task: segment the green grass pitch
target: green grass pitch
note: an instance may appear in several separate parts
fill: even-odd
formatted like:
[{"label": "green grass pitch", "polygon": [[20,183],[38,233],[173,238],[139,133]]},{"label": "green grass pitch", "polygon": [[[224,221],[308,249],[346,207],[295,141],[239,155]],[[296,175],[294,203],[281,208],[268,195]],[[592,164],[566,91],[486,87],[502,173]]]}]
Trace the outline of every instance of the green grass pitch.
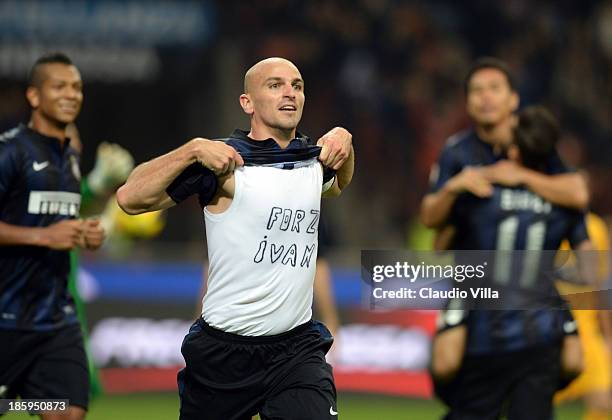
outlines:
[{"label": "green grass pitch", "polygon": [[[365,394],[351,394],[341,393],[338,398],[338,406],[339,418],[347,420],[436,420],[441,418],[445,408],[437,401],[411,399]],[[163,420],[178,419],[178,409],[179,403],[177,394],[169,393],[141,393],[125,395],[106,395],[94,401],[91,406],[86,420]],[[578,420],[581,416],[581,407],[577,403],[564,406],[557,410],[556,420]],[[3,420],[23,420],[34,418],[24,414],[11,414],[3,416]]]}]

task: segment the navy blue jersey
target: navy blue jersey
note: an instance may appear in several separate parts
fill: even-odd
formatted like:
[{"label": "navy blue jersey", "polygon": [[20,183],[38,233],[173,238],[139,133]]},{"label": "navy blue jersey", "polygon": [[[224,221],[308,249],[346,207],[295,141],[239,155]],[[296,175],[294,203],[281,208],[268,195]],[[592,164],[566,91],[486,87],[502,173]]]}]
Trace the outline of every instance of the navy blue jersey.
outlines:
[{"label": "navy blue jersey", "polygon": [[471,250],[557,250],[564,239],[568,239],[573,246],[578,245],[582,240],[587,239],[583,213],[551,204],[539,196],[523,187],[508,187],[494,186],[492,196],[488,198],[479,198],[471,194],[463,194],[462,201],[454,210],[454,221],[457,231],[454,249]]},{"label": "navy blue jersey", "polygon": [[[440,155],[438,162],[432,169],[430,179],[430,192],[437,192],[448,180],[462,171],[465,167],[472,166],[483,166],[493,164],[506,157],[502,152],[496,153],[492,145],[480,139],[474,130],[466,130],[450,137]],[[555,174],[564,173],[570,171],[561,160],[558,154],[554,152],[547,161],[545,171],[548,174]]]},{"label": "navy blue jersey", "polygon": [[[313,158],[319,156],[321,148],[316,146],[314,141],[309,138],[298,133],[296,138],[292,139],[287,147],[282,149],[274,139],[254,140],[248,137],[248,132],[236,129],[229,138],[219,139],[237,150],[243,159],[246,166],[276,164],[285,169],[293,169],[293,163]],[[166,190],[167,194],[178,204],[193,194],[197,194],[201,207],[205,207],[213,199],[218,187],[218,181],[216,175],[210,170],[199,163],[194,163],[185,169],[170,185]],[[324,168],[323,183],[327,182],[335,176],[335,172],[328,168]]]},{"label": "navy blue jersey", "polygon": [[[567,209],[552,205],[533,193],[523,188],[505,188],[496,186],[492,197],[484,199],[469,195],[455,215],[455,222],[462,227],[463,237],[459,239],[463,249],[484,250],[496,250],[493,268],[487,281],[487,286],[504,290],[504,306],[535,308],[519,310],[473,310],[468,317],[468,336],[467,353],[474,354],[518,350],[559,340],[563,335],[563,324],[566,320],[563,310],[558,310],[561,300],[555,287],[553,277],[542,274],[553,271],[554,253],[538,253],[543,250],[556,251],[565,238],[575,247],[588,238],[583,214]],[[512,253],[513,249],[526,253]]]},{"label": "navy blue jersey", "polygon": [[[79,217],[80,201],[80,177],[78,153],[66,143],[63,147],[60,140],[42,135],[24,126],[20,126],[0,135],[0,221],[8,224],[32,227],[45,227],[65,219],[73,219]],[[1,246],[0,251],[0,329],[48,330],[77,322],[74,303],[67,289],[70,264],[69,251],[60,251],[34,246]]]},{"label": "navy blue jersey", "polygon": [[[514,287],[521,292],[511,295],[512,303],[505,299],[505,304],[515,303],[517,307],[528,307],[534,296],[548,296],[548,300],[538,301],[539,307],[559,307],[559,298],[551,278],[543,279],[538,274],[545,270],[542,264],[552,264],[550,258],[540,258],[530,272],[525,269],[526,261],[516,261],[521,255],[511,255],[504,251],[521,250],[557,250],[563,239],[569,239],[572,244],[576,245],[588,238],[583,214],[553,205],[524,188],[510,188],[495,186],[492,197],[481,199],[466,193],[460,195],[454,204],[450,221],[456,228],[453,248],[464,250],[496,250],[499,257],[494,261],[497,269],[488,281],[494,282],[488,286]],[[563,334],[563,323],[566,319],[563,311],[546,309],[513,311],[503,310],[473,310],[468,317],[468,334],[467,353],[476,354],[517,350],[558,340]],[[450,139],[439,160],[438,168],[433,171],[431,190],[436,192],[451,178],[467,166],[478,166],[492,164],[505,156],[495,154],[492,146],[479,139],[472,130]],[[547,161],[547,174],[556,174],[568,171],[556,153]],[[503,258],[513,258],[509,264],[503,264]]]}]

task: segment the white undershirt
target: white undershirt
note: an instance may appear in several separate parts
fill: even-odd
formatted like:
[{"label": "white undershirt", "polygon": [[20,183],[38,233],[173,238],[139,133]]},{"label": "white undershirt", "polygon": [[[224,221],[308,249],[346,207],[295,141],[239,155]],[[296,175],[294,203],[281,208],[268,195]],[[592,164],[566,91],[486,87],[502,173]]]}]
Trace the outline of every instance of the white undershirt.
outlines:
[{"label": "white undershirt", "polygon": [[235,192],[230,208],[217,215],[204,208],[209,259],[209,268],[207,292],[203,300],[203,318],[209,325],[227,332],[249,336],[273,335],[285,332],[310,320],[317,249],[317,235],[322,187],[322,167],[316,159],[312,159],[308,164],[291,170],[260,166],[242,167],[235,171]]}]

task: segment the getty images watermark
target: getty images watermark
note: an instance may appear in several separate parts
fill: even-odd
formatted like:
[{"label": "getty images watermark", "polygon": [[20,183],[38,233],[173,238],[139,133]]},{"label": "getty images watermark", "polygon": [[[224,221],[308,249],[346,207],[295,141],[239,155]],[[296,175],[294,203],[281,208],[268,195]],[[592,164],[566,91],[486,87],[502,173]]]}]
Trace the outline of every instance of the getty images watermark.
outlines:
[{"label": "getty images watermark", "polygon": [[[444,309],[450,306],[457,309],[501,309],[506,310],[544,308],[566,308],[568,300],[573,307],[583,309],[611,309],[612,305],[609,275],[598,268],[610,263],[610,252],[593,252],[573,253],[569,251],[467,251],[424,252],[397,250],[386,251],[373,250],[361,252],[362,292],[363,303],[370,309],[389,309],[400,308],[423,309]],[[572,284],[568,289],[563,284]]]},{"label": "getty images watermark", "polygon": [[[467,280],[481,280],[485,278],[488,261],[475,265],[429,264],[422,261],[418,264],[412,264],[406,261],[397,261],[391,265],[380,264],[372,266],[372,282],[381,283],[387,279],[403,280],[413,284],[418,280],[423,283],[431,283],[431,281],[450,280],[461,283]],[[454,299],[458,298],[467,299],[470,295],[474,298],[491,299],[499,299],[499,291],[490,287],[471,287],[465,288],[453,287],[449,289],[441,289],[431,286],[425,286],[417,288],[402,287],[398,290],[394,289],[387,290],[381,285],[372,289],[372,296],[376,299]]]}]

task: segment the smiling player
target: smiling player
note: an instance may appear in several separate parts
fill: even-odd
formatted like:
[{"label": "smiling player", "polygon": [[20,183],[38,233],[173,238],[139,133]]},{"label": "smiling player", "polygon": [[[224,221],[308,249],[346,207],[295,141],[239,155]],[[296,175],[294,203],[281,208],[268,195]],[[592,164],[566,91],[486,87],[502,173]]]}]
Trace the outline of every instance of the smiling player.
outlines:
[{"label": "smiling player", "polygon": [[69,251],[77,246],[96,250],[102,243],[105,234],[98,221],[78,221],[81,198],[80,186],[79,156],[66,136],[66,127],[78,117],[83,98],[81,75],[66,55],[57,53],[39,58],[33,66],[26,95],[32,110],[29,126],[22,125],[0,136],[0,343],[0,398],[26,398],[69,399],[70,408],[63,412],[41,414],[42,419],[83,419],[88,405],[89,379],[83,340],[73,300],[67,289],[70,266]]}]

